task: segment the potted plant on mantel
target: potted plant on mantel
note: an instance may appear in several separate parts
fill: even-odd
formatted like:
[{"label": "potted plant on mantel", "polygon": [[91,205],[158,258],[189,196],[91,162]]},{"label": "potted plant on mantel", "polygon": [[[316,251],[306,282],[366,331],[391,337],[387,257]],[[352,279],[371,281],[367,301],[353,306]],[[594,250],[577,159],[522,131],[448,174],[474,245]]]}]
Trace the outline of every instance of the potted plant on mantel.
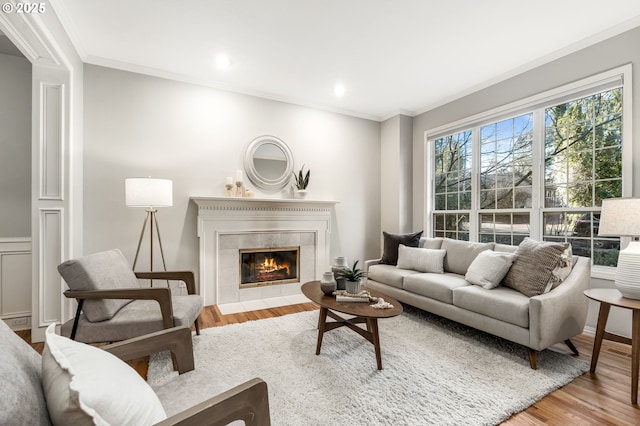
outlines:
[{"label": "potted plant on mantel", "polygon": [[309,182],[310,174],[310,170],[307,170],[306,174],[304,174],[304,164],[298,173],[292,172],[295,179],[296,190],[294,194],[295,198],[305,198],[308,193],[307,189]]},{"label": "potted plant on mantel", "polygon": [[357,294],[360,289],[360,280],[368,275],[364,270],[357,268],[358,260],[356,260],[351,268],[347,267],[341,270],[337,271],[338,277],[346,279],[346,292],[350,294]]}]

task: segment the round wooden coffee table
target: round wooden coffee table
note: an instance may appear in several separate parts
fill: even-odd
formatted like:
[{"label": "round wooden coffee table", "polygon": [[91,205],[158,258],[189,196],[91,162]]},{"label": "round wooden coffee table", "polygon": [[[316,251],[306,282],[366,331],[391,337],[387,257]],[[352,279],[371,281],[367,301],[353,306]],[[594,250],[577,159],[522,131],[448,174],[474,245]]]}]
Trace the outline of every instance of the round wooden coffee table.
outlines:
[{"label": "round wooden coffee table", "polygon": [[[368,303],[360,302],[337,302],[335,296],[327,296],[320,290],[320,281],[311,281],[302,285],[301,289],[305,296],[320,306],[320,311],[318,325],[318,337],[316,351],[316,355],[320,354],[323,336],[325,332],[345,326],[359,334],[374,345],[378,371],[382,369],[382,365],[377,318],[387,318],[399,315],[403,310],[402,305],[396,300],[378,291],[367,289],[372,297],[381,297],[394,307],[389,309],[375,309],[370,306],[373,302]],[[347,320],[335,313],[338,312],[355,316]],[[335,322],[326,322],[327,316],[333,318]],[[361,328],[357,324],[366,323],[366,329]]]}]

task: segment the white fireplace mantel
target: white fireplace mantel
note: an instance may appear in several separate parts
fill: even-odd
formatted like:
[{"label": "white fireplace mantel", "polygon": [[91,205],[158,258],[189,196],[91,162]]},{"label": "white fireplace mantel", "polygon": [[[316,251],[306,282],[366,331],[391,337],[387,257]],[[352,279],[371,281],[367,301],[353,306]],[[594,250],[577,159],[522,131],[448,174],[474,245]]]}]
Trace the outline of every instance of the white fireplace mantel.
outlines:
[{"label": "white fireplace mantel", "polygon": [[245,239],[253,234],[276,233],[313,233],[315,237],[315,254],[314,265],[307,265],[311,270],[311,279],[320,279],[323,271],[330,266],[330,237],[332,212],[337,201],[294,199],[275,199],[191,196],[191,200],[198,206],[197,234],[199,238],[200,282],[200,292],[207,306],[220,303],[221,286],[233,286],[238,284],[231,280],[221,280],[221,270],[235,267],[231,265],[222,265],[227,257],[221,255],[221,237],[228,235],[241,235]]}]

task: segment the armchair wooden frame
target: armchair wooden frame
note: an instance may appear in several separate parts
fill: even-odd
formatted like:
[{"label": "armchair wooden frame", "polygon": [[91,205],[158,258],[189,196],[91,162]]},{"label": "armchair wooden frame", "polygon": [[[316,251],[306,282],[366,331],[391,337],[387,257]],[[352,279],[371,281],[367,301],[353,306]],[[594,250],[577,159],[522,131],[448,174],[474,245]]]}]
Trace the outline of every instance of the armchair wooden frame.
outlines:
[{"label": "armchair wooden frame", "polygon": [[[64,292],[65,297],[77,299],[78,304],[70,338],[74,341],[81,312],[85,299],[126,299],[149,300],[156,300],[159,304],[163,320],[163,328],[168,329],[174,327],[173,312],[171,297],[171,289],[164,287],[151,287],[147,288],[112,289],[108,290],[68,290]],[[140,279],[150,279],[173,280],[181,281],[185,283],[188,294],[195,294],[195,278],[193,272],[189,271],[153,271],[151,272],[135,272],[136,277]],[[196,318],[194,323],[197,336],[200,334],[199,318]]]},{"label": "armchair wooden frame", "polygon": [[[231,389],[166,419],[158,424],[162,426],[177,425],[185,426],[196,425],[205,425],[218,426],[225,425],[235,420],[244,420],[247,426],[270,426],[270,418],[267,383],[258,378],[254,378]],[[156,352],[167,350],[171,351],[175,367],[181,375],[194,369],[194,362],[191,331],[188,327],[175,327],[105,346],[101,348],[126,361],[138,358]]]}]

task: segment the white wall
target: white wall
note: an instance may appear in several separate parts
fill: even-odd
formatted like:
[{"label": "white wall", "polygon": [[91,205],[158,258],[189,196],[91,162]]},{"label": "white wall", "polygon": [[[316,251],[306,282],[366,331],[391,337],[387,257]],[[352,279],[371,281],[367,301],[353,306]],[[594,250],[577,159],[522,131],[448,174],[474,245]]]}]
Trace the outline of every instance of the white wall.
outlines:
[{"label": "white wall", "polygon": [[[235,176],[235,171],[242,168],[245,149],[255,137],[266,134],[279,137],[287,143],[293,154],[296,170],[304,164],[311,170],[309,198],[340,201],[336,207],[331,238],[331,256],[345,255],[350,261],[380,256],[380,123],[280,102],[91,65],[84,66],[84,253],[90,253],[118,247],[132,263],[144,214],[143,209],[127,208],[124,203],[124,178],[135,176],[150,176],[174,179],[174,207],[160,209],[158,215],[168,268],[198,270],[198,243],[196,235],[196,209],[189,196],[224,196],[225,176]],[[146,246],[136,269],[141,270],[148,266]],[[280,194],[264,194],[252,187],[258,197],[280,197]]]},{"label": "white wall", "polygon": [[[613,68],[629,63],[633,63],[633,117],[624,118],[638,124],[640,115],[640,28],[635,28],[622,34],[561,58],[502,82],[422,114],[414,118],[413,148],[414,152],[413,173],[413,209],[414,227],[421,227],[424,222],[425,168],[425,151],[424,132],[442,125],[492,109]],[[640,126],[636,125],[633,130],[633,196],[640,197],[640,144]],[[631,328],[630,313],[613,308],[607,330],[630,336]],[[595,328],[597,317],[596,304],[591,302],[587,326]],[[592,278],[591,287],[614,287],[611,281]]]},{"label": "white wall", "polygon": [[31,80],[31,64],[26,58],[0,54],[0,214],[0,238],[25,237],[31,237]]}]

